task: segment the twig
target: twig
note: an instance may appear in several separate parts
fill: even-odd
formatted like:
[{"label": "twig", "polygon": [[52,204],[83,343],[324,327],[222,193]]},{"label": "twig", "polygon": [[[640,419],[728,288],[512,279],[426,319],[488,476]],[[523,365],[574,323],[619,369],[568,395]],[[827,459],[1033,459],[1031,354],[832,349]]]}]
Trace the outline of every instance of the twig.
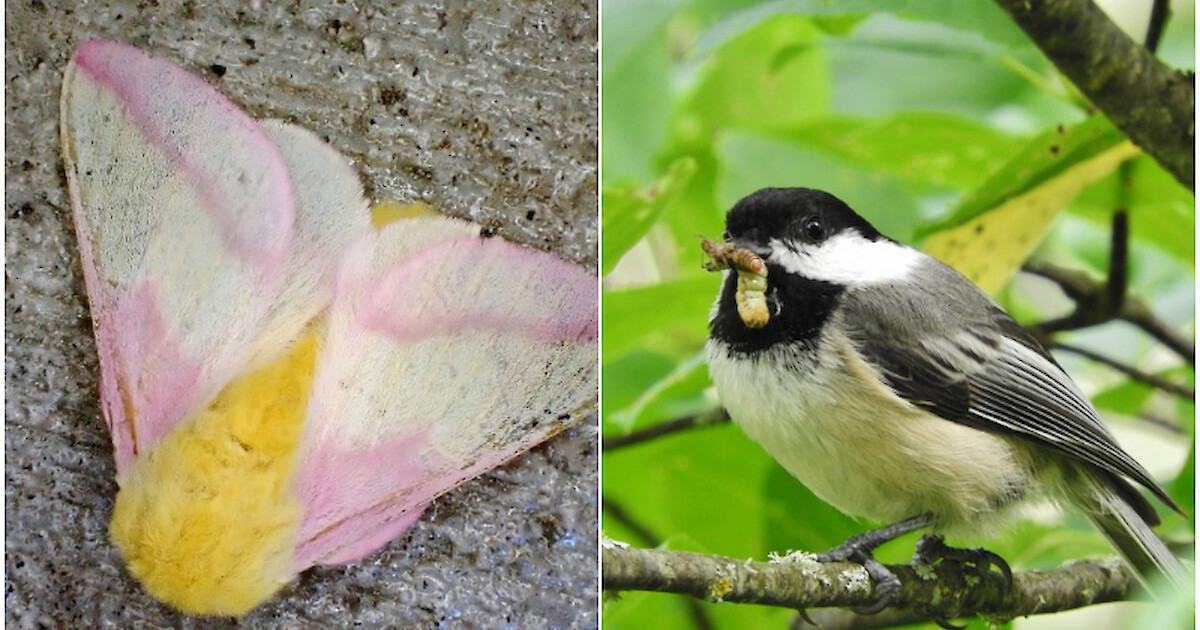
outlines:
[{"label": "twig", "polygon": [[1085,348],[1056,341],[1051,344],[1051,348],[1073,353],[1110,367],[1127,375],[1133,379],[1169,393],[1191,400],[1195,400],[1195,389],[1180,383],[1174,382],[1154,374],[1143,371],[1133,366],[1123,363]]},{"label": "twig", "polygon": [[[623,505],[609,497],[601,497],[604,504],[604,509],[611,517],[640,538],[649,546],[656,547],[662,544],[661,539],[645,524],[635,518],[626,511]],[[688,613],[691,618],[691,623],[696,626],[696,630],[713,630],[713,620],[708,618],[708,613],[704,612],[704,608],[697,600],[689,600],[684,603],[688,606]]]},{"label": "twig", "polygon": [[1157,51],[1158,45],[1166,24],[1167,20],[1170,15],[1169,0],[1154,0],[1152,7],[1147,29],[1144,45],[1149,51],[1153,53]]},{"label": "twig", "polygon": [[[714,602],[742,602],[795,608],[838,607],[862,607],[875,603],[878,597],[862,566],[849,563],[817,563],[809,557],[790,556],[778,562],[763,563],[689,552],[623,548],[610,543],[602,545],[602,583],[605,590],[643,590],[684,594]],[[951,619],[978,614],[1011,617],[1054,612],[1128,598],[1135,586],[1134,578],[1118,559],[1108,561],[1076,561],[1051,571],[1028,571],[1015,573],[1011,590],[1006,590],[1003,577],[997,573],[964,575],[963,566],[947,562],[919,569],[907,564],[887,566],[900,580],[903,585],[893,601],[893,607],[919,610],[927,619]]]},{"label": "twig", "polygon": [[1173,434],[1181,436],[1188,436],[1187,431],[1180,426],[1176,421],[1153,414],[1144,413],[1137,416],[1138,420],[1152,426],[1158,427]]},{"label": "twig", "polygon": [[1134,300],[1127,300],[1116,317],[1140,328],[1184,358],[1190,364],[1195,365],[1195,347],[1194,342],[1181,336],[1164,322],[1156,317],[1143,302]]},{"label": "twig", "polygon": [[[607,496],[603,496],[603,509],[611,517],[643,540],[649,546],[656,547],[661,544],[661,539],[648,527],[629,514],[620,503]],[[694,626],[698,630],[711,630],[713,626],[712,622],[700,602],[693,600],[687,600],[686,605]]]},{"label": "twig", "polygon": [[602,451],[607,452],[636,444],[676,432],[696,427],[713,426],[730,421],[727,411],[721,408],[665,422],[622,436],[604,438],[602,442]]},{"label": "twig", "polygon": [[1180,182],[1194,191],[1195,90],[1192,78],[1167,67],[1147,49],[1124,34],[1092,0],[996,0],[997,4],[1018,24],[1052,62],[1128,137],[1157,161]]},{"label": "twig", "polygon": [[1023,267],[1024,271],[1043,277],[1057,284],[1067,297],[1076,302],[1076,308],[1072,313],[1064,317],[1047,321],[1030,327],[1031,331],[1048,345],[1051,335],[1056,332],[1079,329],[1119,319],[1139,327],[1194,366],[1195,362],[1195,347],[1192,341],[1180,335],[1159,319],[1137,298],[1127,296],[1119,305],[1111,304],[1107,289],[1084,272],[1065,269],[1040,261],[1027,261]]},{"label": "twig", "polygon": [[[1118,308],[1127,300],[1128,286],[1128,248],[1129,234],[1128,215],[1125,202],[1115,210],[1112,219],[1112,228],[1110,234],[1110,250],[1107,280],[1105,284],[1106,299],[1109,306]],[[1130,169],[1128,161],[1121,165],[1122,203],[1127,195],[1126,193]]]},{"label": "twig", "polygon": [[652,530],[630,515],[620,502],[614,500],[606,495],[602,495],[603,510],[612,518],[641,539],[647,546],[656,547],[661,544],[661,540]]},{"label": "twig", "polygon": [[906,609],[887,609],[872,615],[864,615],[856,613],[852,610],[843,608],[825,608],[807,612],[808,618],[817,625],[806,622],[802,615],[797,615],[789,625],[789,630],[807,630],[815,628],[822,630],[872,630],[901,627],[930,621],[929,617],[914,610]]},{"label": "twig", "polygon": [[[1155,316],[1144,303],[1128,296],[1128,278],[1129,228],[1125,187],[1122,186],[1121,200],[1113,215],[1107,280],[1102,284],[1094,280],[1086,273],[1059,268],[1044,262],[1027,261],[1022,269],[1056,282],[1067,297],[1075,302],[1075,311],[1064,317],[1051,320],[1030,327],[1031,331],[1042,340],[1044,345],[1053,345],[1051,337],[1054,332],[1084,328],[1119,319],[1135,325],[1169,347],[1194,366],[1195,343],[1178,334]],[[1127,162],[1121,166],[1122,182],[1127,179],[1129,171]]]}]

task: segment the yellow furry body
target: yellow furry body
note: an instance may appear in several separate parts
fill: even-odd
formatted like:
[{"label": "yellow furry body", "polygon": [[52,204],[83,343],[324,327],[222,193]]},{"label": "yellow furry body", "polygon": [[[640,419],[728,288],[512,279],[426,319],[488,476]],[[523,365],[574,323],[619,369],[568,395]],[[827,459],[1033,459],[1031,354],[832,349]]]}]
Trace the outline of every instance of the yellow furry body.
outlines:
[{"label": "yellow furry body", "polygon": [[419,201],[405,204],[393,201],[387,201],[374,205],[371,210],[372,226],[378,230],[393,222],[406,219],[424,217],[438,217],[443,216],[431,207],[423,202]]},{"label": "yellow furry body", "polygon": [[231,383],[208,408],[174,430],[117,480],[120,486],[110,530],[112,538],[125,555],[130,570],[154,596],[187,613],[237,615],[247,611],[282,587],[294,573],[291,563],[302,510],[291,486],[317,352],[316,336],[308,334],[284,357]]}]

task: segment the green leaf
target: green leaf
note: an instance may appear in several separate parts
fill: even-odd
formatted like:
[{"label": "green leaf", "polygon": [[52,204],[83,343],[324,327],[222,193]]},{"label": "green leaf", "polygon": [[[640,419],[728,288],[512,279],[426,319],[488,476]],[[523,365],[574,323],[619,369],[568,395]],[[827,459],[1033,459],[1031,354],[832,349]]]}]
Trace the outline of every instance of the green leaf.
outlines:
[{"label": "green leaf", "polygon": [[840,15],[812,16],[811,20],[814,25],[826,34],[842,38],[850,36],[854,30],[868,16],[859,14],[861,15]]},{"label": "green leaf", "polygon": [[1179,505],[1184,506],[1186,510],[1195,505],[1195,462],[1196,452],[1194,439],[1187,460],[1181,472],[1169,486],[1169,494]]},{"label": "green leaf", "polygon": [[626,188],[606,188],[602,193],[602,257],[601,262],[602,274],[607,275],[627,252],[637,243],[656,222],[666,207],[676,198],[695,172],[695,161],[680,158],[669,167],[666,175],[647,191],[639,191]]},{"label": "green leaf", "polygon": [[714,25],[695,46],[700,51],[719,46],[723,41],[749,29],[760,22],[780,14],[801,15],[826,19],[837,16],[860,16],[883,13],[889,13],[900,17],[942,24],[953,29],[980,35],[995,43],[1009,47],[1030,46],[1029,40],[993,2],[988,0],[836,0],[779,0],[772,2],[747,0],[743,2],[700,2],[700,6],[714,8],[705,18],[716,21]]},{"label": "green leaf", "polygon": [[761,526],[763,539],[768,550],[777,553],[799,550],[815,553],[820,553],[842,542],[851,535],[864,531],[864,523],[847,516],[822,501],[777,463],[768,473],[762,489],[765,499]]},{"label": "green leaf", "polygon": [[1005,531],[999,539],[988,542],[988,548],[1008,560],[1014,569],[1048,569],[1057,567],[1068,561],[1079,558],[1111,555],[1113,551],[1111,546],[1095,528],[1083,516],[1071,515],[1067,518],[1046,522],[1023,520]]},{"label": "green leaf", "polygon": [[722,208],[726,209],[743,196],[761,188],[771,186],[810,186],[822,188],[837,196],[861,213],[881,231],[898,240],[908,240],[919,216],[919,210],[914,196],[894,180],[883,177],[868,169],[860,169],[850,161],[831,159],[828,155],[768,136],[730,132],[720,145],[720,151],[728,157],[728,166],[720,187]]},{"label": "green leaf", "polygon": [[[616,597],[604,597],[602,611],[603,627],[612,630],[644,630],[648,628],[684,628],[688,626],[682,621],[689,618],[689,599],[681,596],[647,591],[623,591]],[[613,533],[614,539],[626,542],[630,539],[619,536],[619,530]]]},{"label": "green leaf", "polygon": [[[1096,115],[1070,128],[1060,125],[1043,133],[1029,142],[1025,148],[1011,158],[1001,170],[993,174],[985,184],[965,197],[950,216],[925,228],[924,233],[941,232],[964,224],[990,211],[1006,200],[1034,191],[1039,187],[1068,175],[1075,169],[1124,146],[1127,142],[1122,134],[1104,116]],[[1122,160],[1109,160],[1111,167],[1102,171],[1104,175],[1111,173]],[[1136,155],[1138,151],[1125,149],[1124,153]],[[1096,177],[1090,181],[1097,181],[1101,177]]]},{"label": "green leaf", "polygon": [[603,76],[604,96],[601,103],[603,121],[602,182],[606,187],[630,179],[641,183],[653,181],[658,174],[653,170],[654,159],[667,137],[672,111],[672,91],[670,87],[671,64],[668,57],[665,33],[660,33],[646,40],[610,68],[609,50],[605,49],[605,69]]},{"label": "green leaf", "polygon": [[649,385],[659,380],[672,371],[677,364],[677,358],[646,350],[639,350],[620,357],[604,357],[602,388],[603,411],[602,416],[602,431],[606,433],[610,430],[618,430],[622,433],[628,432],[629,427],[610,426],[609,417],[612,411],[626,407],[634,403]]},{"label": "green leaf", "polygon": [[1191,628],[1196,627],[1195,597],[1191,589],[1170,588],[1163,584],[1157,587],[1151,586],[1152,592],[1166,594],[1155,600],[1154,606],[1140,606],[1132,609],[1128,628]]},{"label": "green leaf", "polygon": [[1108,229],[1114,210],[1119,207],[1127,208],[1130,218],[1130,234],[1132,239],[1153,245],[1191,266],[1195,263],[1195,196],[1162,169],[1151,157],[1142,155],[1130,161],[1127,168],[1120,169],[1084,191],[1074,206],[1072,212]]},{"label": "green leaf", "polygon": [[[760,490],[760,479],[774,463],[732,425],[723,425],[701,430],[684,432],[605,454],[605,496],[616,501],[661,539],[686,533],[686,539],[677,540],[676,548],[746,557],[762,555],[762,541],[755,534],[763,500]],[[607,532],[610,516],[605,514],[604,527]]]},{"label": "green leaf", "polygon": [[[630,289],[607,290],[603,293],[602,308],[604,331],[602,354],[606,361],[616,359],[637,348],[649,346],[649,338],[666,333],[671,336],[676,347],[690,347],[694,350],[702,345],[707,335],[707,314],[719,290],[721,278],[720,274],[706,273],[689,279]],[[689,356],[690,352],[680,352],[679,357]]]},{"label": "green leaf", "polygon": [[616,436],[678,418],[712,411],[715,403],[707,394],[710,384],[706,370],[702,363],[683,366],[665,355],[649,352],[636,352],[621,358],[604,364],[602,431],[606,435]]},{"label": "green leaf", "polygon": [[763,131],[792,126],[827,114],[830,95],[828,67],[823,50],[816,45],[822,32],[808,20],[791,15],[778,15],[757,24],[727,41],[696,69],[694,80],[674,111],[667,143],[658,158],[660,164],[668,164],[682,157],[694,158],[697,168],[695,175],[663,215],[674,241],[673,258],[683,261],[693,253],[694,236],[720,234],[726,208],[717,203],[717,184],[722,178],[727,159],[715,148],[722,135],[734,129]]},{"label": "green leaf", "polygon": [[677,261],[679,269],[684,273],[695,265],[699,236],[716,237],[722,233],[726,208],[717,204],[717,187],[724,169],[724,158],[718,155],[711,138],[707,137],[684,149],[679,149],[675,155],[676,159],[683,157],[695,160],[696,172],[664,211],[660,225],[664,228],[664,239],[660,246],[660,253],[666,259]]},{"label": "green leaf", "polygon": [[907,112],[881,118],[832,116],[782,132],[779,137],[807,145],[864,169],[884,174],[909,184],[924,186],[965,189],[979,185],[987,175],[1000,167],[1027,141],[1000,133],[985,125],[959,115],[923,112]]},{"label": "green leaf", "polygon": [[1133,416],[1139,415],[1156,389],[1137,381],[1127,380],[1117,385],[1106,389],[1092,396],[1091,400],[1097,408],[1124,415]]},{"label": "green leaf", "polygon": [[722,45],[703,64],[695,88],[681,105],[677,125],[699,127],[679,131],[683,137],[691,137],[695,132],[709,133],[718,128],[771,130],[790,127],[826,114],[830,98],[829,78],[824,51],[817,44],[822,33],[808,19],[787,14],[773,16],[745,30]]},{"label": "green leaf", "polygon": [[[704,400],[702,394],[710,385],[702,351],[692,357],[679,363],[669,372],[659,379],[645,387],[640,395],[629,406],[606,410],[607,422],[619,430],[627,432],[646,415],[650,415],[650,423],[656,423],[697,412],[711,406],[711,402]],[[660,408],[652,415],[646,412],[653,404],[663,402],[667,404],[666,410]]]},{"label": "green leaf", "polygon": [[[605,0],[603,17],[602,70],[606,77],[613,68],[629,62],[630,57],[639,55],[648,41],[662,36],[666,25],[679,9],[688,3],[684,0]],[[607,89],[610,84],[606,81],[605,99],[610,98]]]}]

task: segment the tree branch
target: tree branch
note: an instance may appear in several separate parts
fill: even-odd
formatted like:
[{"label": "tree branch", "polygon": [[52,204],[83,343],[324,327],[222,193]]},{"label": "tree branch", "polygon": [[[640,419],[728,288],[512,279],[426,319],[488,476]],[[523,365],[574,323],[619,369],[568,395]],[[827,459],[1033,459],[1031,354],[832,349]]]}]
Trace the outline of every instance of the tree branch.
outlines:
[{"label": "tree branch", "polygon": [[845,608],[824,608],[805,613],[807,620],[801,615],[797,615],[789,625],[789,630],[805,630],[816,628],[823,630],[872,630],[902,627],[932,621],[929,617],[910,609],[886,609],[874,615],[864,615]]},{"label": "tree branch", "polygon": [[1131,378],[1171,394],[1190,400],[1195,400],[1195,390],[1184,384],[1174,382],[1154,374],[1143,371],[1133,366],[1125,364],[1082,347],[1056,342],[1051,343],[1050,348],[1068,352],[1079,355],[1123,373]]},{"label": "tree branch", "polygon": [[1027,261],[1023,267],[1024,271],[1043,277],[1057,284],[1067,297],[1077,304],[1072,314],[1029,327],[1045,346],[1053,345],[1050,338],[1054,332],[1079,329],[1119,319],[1137,326],[1194,366],[1195,343],[1176,332],[1154,315],[1144,303],[1133,297],[1127,297],[1115,304],[1110,300],[1111,295],[1105,285],[1099,283],[1083,272],[1065,269],[1040,261]]},{"label": "tree branch", "polygon": [[[618,522],[643,539],[648,545],[657,547],[660,543],[660,539],[650,528],[634,518],[617,502],[608,497],[602,497],[603,510]],[[687,601],[687,608],[694,627],[698,630],[712,630],[713,624],[700,602],[692,599]]]},{"label": "tree branch", "polygon": [[1184,358],[1190,364],[1195,365],[1195,347],[1194,342],[1180,335],[1164,322],[1155,316],[1145,304],[1138,300],[1127,300],[1117,314],[1117,318],[1140,328]]},{"label": "tree branch", "polygon": [[1129,161],[1121,165],[1121,189],[1122,205],[1115,210],[1112,219],[1112,228],[1110,234],[1110,251],[1107,278],[1105,283],[1106,303],[1114,308],[1125,303],[1128,292],[1129,227],[1125,199],[1128,195]]},{"label": "tree branch", "polygon": [[1151,8],[1151,12],[1147,27],[1147,31],[1144,43],[1145,47],[1152,53],[1156,53],[1161,36],[1165,28],[1166,23],[1170,13],[1169,0],[1154,0]]},{"label": "tree branch", "polygon": [[607,452],[650,440],[687,429],[722,424],[730,420],[728,413],[722,408],[713,410],[660,423],[626,435],[602,439],[602,451]]},{"label": "tree branch", "polygon": [[1194,192],[1195,87],[1192,78],[1169,68],[1144,47],[1128,37],[1090,0],[995,0],[1043,52],[1126,136],[1150,155],[1180,182]]},{"label": "tree branch", "polygon": [[[773,562],[757,562],[688,552],[630,548],[605,540],[602,546],[602,583],[605,590],[640,590],[683,594],[714,602],[743,602],[799,609],[814,607],[862,607],[874,604],[878,596],[863,567],[850,563],[817,563],[811,555],[795,554]],[[1011,590],[1005,590],[1003,577],[996,573],[984,575],[963,572],[963,566],[945,561],[934,566],[888,565],[903,584],[891,608],[917,610],[924,619],[952,619],[979,614],[1007,618],[1060,611],[1129,598],[1136,580],[1118,559],[1103,561],[1076,561],[1051,571],[1027,571],[1015,573]]]},{"label": "tree branch", "polygon": [[622,504],[602,494],[602,509],[615,521],[629,530],[649,546],[654,547],[658,546],[661,542],[660,538],[646,526],[629,514]]}]

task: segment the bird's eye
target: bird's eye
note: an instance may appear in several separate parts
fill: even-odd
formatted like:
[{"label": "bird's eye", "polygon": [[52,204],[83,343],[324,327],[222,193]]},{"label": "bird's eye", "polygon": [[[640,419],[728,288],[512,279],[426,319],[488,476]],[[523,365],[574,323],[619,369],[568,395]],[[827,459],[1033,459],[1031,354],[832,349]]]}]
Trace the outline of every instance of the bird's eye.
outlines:
[{"label": "bird's eye", "polygon": [[804,219],[802,226],[803,235],[810,241],[817,242],[824,240],[827,236],[825,226],[819,217],[815,216],[811,216]]},{"label": "bird's eye", "polygon": [[731,240],[731,234],[727,229],[723,234],[723,240],[727,242]]}]

